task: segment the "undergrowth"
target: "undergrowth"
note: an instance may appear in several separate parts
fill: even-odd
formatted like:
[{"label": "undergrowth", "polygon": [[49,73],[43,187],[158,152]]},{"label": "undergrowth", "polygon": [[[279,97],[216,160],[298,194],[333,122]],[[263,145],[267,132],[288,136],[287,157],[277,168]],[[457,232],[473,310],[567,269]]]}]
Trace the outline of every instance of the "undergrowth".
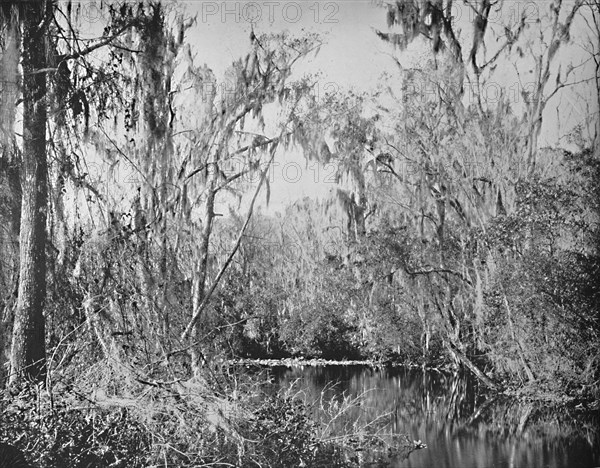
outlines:
[{"label": "undergrowth", "polygon": [[[265,385],[261,376],[228,377],[225,373],[214,376],[167,382],[141,378],[122,367],[104,363],[91,366],[87,374],[78,376],[78,383],[58,381],[52,387],[31,385],[4,391],[0,400],[0,440],[22,449],[34,466],[46,468],[69,468],[228,467],[328,467],[361,467],[368,452],[371,461],[383,460],[381,454],[389,454],[391,449],[380,435],[381,429],[362,425],[357,421],[342,426],[333,424],[349,414],[349,409],[360,404],[360,399],[346,399],[340,403],[325,401],[324,395],[317,401],[310,401],[300,392],[295,393],[290,388],[277,391]],[[406,437],[403,443],[408,455],[414,448]],[[109,376],[113,382],[111,388],[98,376]],[[372,464],[368,466],[388,466],[384,464]]]}]

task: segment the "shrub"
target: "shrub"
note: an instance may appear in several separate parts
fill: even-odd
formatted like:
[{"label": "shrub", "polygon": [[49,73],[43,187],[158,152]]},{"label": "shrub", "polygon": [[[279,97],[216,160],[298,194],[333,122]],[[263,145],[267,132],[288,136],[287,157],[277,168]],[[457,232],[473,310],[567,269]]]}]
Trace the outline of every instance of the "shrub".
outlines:
[{"label": "shrub", "polygon": [[124,467],[131,468],[148,466],[151,438],[149,432],[123,407],[116,410],[98,408],[78,398],[69,399],[55,398],[37,387],[27,387],[14,396],[7,391],[3,393],[0,402],[0,441],[15,445],[29,454],[29,458],[39,466],[48,468],[81,467]]}]

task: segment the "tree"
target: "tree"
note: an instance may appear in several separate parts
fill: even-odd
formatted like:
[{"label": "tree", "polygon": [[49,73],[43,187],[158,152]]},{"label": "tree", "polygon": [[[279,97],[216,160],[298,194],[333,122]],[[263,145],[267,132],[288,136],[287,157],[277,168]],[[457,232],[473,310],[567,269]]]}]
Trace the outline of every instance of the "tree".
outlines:
[{"label": "tree", "polygon": [[20,268],[18,296],[12,340],[10,383],[16,383],[23,379],[43,380],[45,369],[45,342],[44,307],[46,288],[46,259],[45,255],[46,239],[47,182],[48,171],[46,157],[47,97],[46,90],[47,45],[46,34],[52,6],[51,2],[33,1],[20,4],[23,28],[22,47],[23,87],[23,144],[22,167],[22,194],[20,228]]},{"label": "tree", "polygon": [[[0,24],[2,31],[0,50],[0,223],[0,258],[0,290],[3,291],[0,301],[0,357],[4,362],[5,342],[10,342],[13,306],[17,296],[18,276],[19,240],[21,200],[20,163],[20,152],[15,140],[14,130],[16,113],[15,103],[18,97],[18,69],[20,52],[20,25],[17,5],[3,5],[0,9]],[[0,371],[0,387],[5,382],[4,367]]]},{"label": "tree", "polygon": [[[513,25],[506,25],[503,41],[491,51],[481,46],[495,36],[489,22],[491,13],[497,5],[486,0],[465,3],[473,12],[473,42],[467,59],[461,51],[467,50],[452,32],[451,2],[421,1],[395,4],[389,11],[390,25],[400,25],[404,33],[379,36],[403,48],[418,36],[433,41],[433,57],[427,70],[416,71],[405,68],[397,61],[404,79],[412,80],[417,77],[416,86],[404,88],[398,103],[396,133],[384,137],[380,154],[389,154],[392,163],[383,166],[383,171],[395,176],[405,160],[412,165],[406,178],[396,177],[399,190],[394,197],[413,218],[413,227],[424,244],[404,269],[414,284],[424,284],[429,308],[438,311],[444,342],[450,354],[491,388],[496,385],[478,368],[476,356],[486,350],[491,358],[484,292],[491,279],[497,274],[497,263],[509,256],[508,264],[517,265],[523,250],[514,256],[505,252],[491,252],[477,231],[491,236],[494,221],[514,212],[517,202],[517,188],[524,177],[547,177],[557,172],[557,160],[548,151],[542,163],[538,162],[538,140],[544,112],[550,100],[563,88],[577,83],[572,73],[580,64],[570,65],[555,74],[555,86],[550,88],[552,70],[559,48],[567,44],[581,1],[565,8],[560,1],[539,21],[541,34],[548,44],[541,54],[533,52],[539,43],[532,41],[524,15]],[[523,58],[524,50],[530,50],[535,81],[529,93],[524,93],[523,119],[517,119],[515,108],[502,92],[497,102],[486,101],[482,92],[493,69],[503,55],[510,57],[514,50]],[[533,358],[524,351],[531,334],[516,326],[513,308],[504,297],[503,313],[508,342],[515,355],[513,376],[524,375],[529,382],[536,381]],[[475,99],[465,106],[464,86],[455,87],[452,82],[470,83]],[[426,88],[436,91],[428,96],[418,92]]]},{"label": "tree", "polygon": [[[86,137],[59,153],[72,171],[64,176],[74,185],[78,201],[94,200],[91,211],[101,219],[96,227],[94,215],[80,223],[91,235],[70,254],[77,257],[77,285],[88,320],[105,354],[116,360],[123,356],[120,340],[126,335],[128,342],[144,341],[146,350],[168,360],[172,353],[190,356],[194,372],[202,366],[205,329],[203,315],[211,309],[211,298],[240,245],[254,205],[252,200],[245,219],[223,263],[213,256],[214,232],[226,204],[240,202],[243,194],[254,188],[254,201],[264,185],[269,190],[266,175],[279,147],[292,144],[294,130],[290,117],[306,87],[302,82],[288,84],[292,65],[319,44],[313,36],[295,38],[284,35],[253,35],[246,55],[232,64],[225,83],[218,83],[209,67],[195,64],[190,47],[184,40],[185,31],[194,21],[180,16],[176,9],[154,2],[109,10],[115,17],[105,29],[105,35],[113,35],[128,23],[135,23],[128,34],[115,40],[100,58],[91,54],[87,63],[70,68],[79,85],[67,93],[76,104],[84,99],[90,109],[70,114],[72,125]],[[90,176],[84,165],[90,154],[109,168],[100,180]],[[262,114],[265,106],[282,115],[278,125],[265,125]],[[181,341],[195,338],[191,346]],[[119,177],[126,168],[128,178]],[[110,67],[100,66],[108,59]]]},{"label": "tree", "polygon": [[[46,263],[49,171],[47,134],[49,127],[48,109],[53,98],[60,97],[59,91],[62,79],[70,80],[67,63],[81,58],[112,41],[132,25],[126,22],[115,34],[105,34],[101,39],[69,53],[52,56],[48,51],[56,49],[56,40],[49,34],[51,26],[62,32],[55,15],[57,8],[53,0],[9,1],[2,4],[2,15],[6,28],[6,53],[3,57],[8,65],[6,74],[15,75],[14,56],[21,56],[23,76],[22,81],[23,125],[22,138],[22,154],[19,168],[21,187],[14,186],[12,197],[21,191],[21,206],[19,223],[19,272],[17,302],[15,312],[10,359],[11,366],[10,383],[14,384],[24,380],[44,381],[45,372],[45,329],[44,308],[46,297]],[[14,122],[14,88],[3,88],[2,109],[4,141],[13,142]],[[72,45],[77,42],[77,38],[71,37],[64,41]],[[55,71],[50,81],[48,74]],[[60,126],[60,118],[55,121]]]},{"label": "tree", "polygon": [[[574,77],[577,63],[554,72],[558,49],[567,44],[582,2],[567,6],[559,2],[539,19],[526,16],[537,9],[524,9],[521,17],[506,18],[507,24],[497,24],[491,20],[502,4],[485,0],[464,2],[463,16],[474,31],[469,45],[455,33],[453,1],[416,0],[388,4],[389,33],[377,32],[378,37],[400,50],[393,58],[399,71],[371,97],[362,96],[341,113],[335,100],[314,105],[305,122],[305,137],[313,142],[313,155],[338,163],[339,198],[346,201],[348,224],[357,235],[351,238],[366,250],[368,235],[402,239],[407,245],[388,256],[390,274],[386,273],[379,280],[382,284],[388,277],[411,297],[402,312],[416,314],[423,319],[423,345],[426,349],[433,333],[443,342],[450,357],[476,374],[488,387],[496,385],[481,369],[487,364],[480,356],[487,350],[484,293],[494,268],[488,255],[492,255],[480,237],[491,229],[491,220],[515,211],[517,182],[523,178],[557,171],[557,159],[545,158],[541,167],[537,160],[538,142],[544,110],[561,89],[579,83]],[[505,88],[494,100],[486,99],[485,87],[494,77],[494,69],[504,61],[521,59],[535,71],[535,82],[522,92],[522,105],[512,103]],[[432,46],[426,63],[410,64],[403,62],[402,51],[417,39]],[[521,352],[518,374],[523,372],[531,382],[536,379],[527,356]],[[509,337],[518,353],[522,339],[516,332]],[[323,123],[330,129],[327,137],[335,143],[324,146]],[[516,328],[510,315],[505,322],[507,329]],[[356,268],[365,276],[369,269],[365,264]],[[543,54],[532,53],[539,44]],[[326,146],[334,151],[319,151]]]}]

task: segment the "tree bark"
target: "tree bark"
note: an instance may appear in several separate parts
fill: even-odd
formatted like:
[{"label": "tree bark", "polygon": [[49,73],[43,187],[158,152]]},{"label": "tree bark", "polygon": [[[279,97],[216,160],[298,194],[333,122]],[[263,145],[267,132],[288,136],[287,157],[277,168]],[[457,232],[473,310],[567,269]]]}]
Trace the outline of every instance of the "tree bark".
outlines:
[{"label": "tree bark", "polygon": [[[214,208],[216,193],[217,156],[216,155],[209,173],[209,180],[207,186],[207,198],[205,204],[205,217],[201,236],[199,254],[193,285],[192,304],[192,318],[199,317],[203,309],[204,302],[206,291],[206,281],[208,274],[209,260],[209,247],[213,226],[213,222],[215,217]],[[196,343],[191,349],[192,370],[194,375],[200,375],[204,356],[201,350],[201,331],[197,318],[193,325],[193,336]]]},{"label": "tree bark", "polygon": [[[21,188],[20,181],[20,160],[15,138],[15,121],[16,113],[15,104],[17,100],[19,84],[20,34],[18,9],[16,5],[3,5],[0,9],[0,29],[2,33],[0,49],[0,289],[1,293],[0,298],[0,362],[7,362],[9,358],[14,306],[18,274],[19,257],[18,250],[20,219]],[[4,387],[7,374],[4,366],[0,370],[0,387]],[[14,297],[6,293],[15,291]]]},{"label": "tree bark", "polygon": [[18,8],[14,5],[0,9],[0,25],[3,29],[2,46],[0,53],[0,240],[1,244],[0,255],[3,270],[0,275],[11,275],[18,264],[18,258],[15,246],[18,246],[20,215],[21,187],[20,182],[20,160],[15,138],[16,103],[18,95],[19,79],[20,37]]},{"label": "tree bark", "polygon": [[46,68],[45,7],[45,2],[37,0],[22,5],[23,19],[22,63],[23,71],[23,145],[22,168],[22,191],[20,237],[20,268],[18,296],[12,340],[12,345],[10,361],[11,369],[10,383],[15,384],[25,380],[43,381],[45,376],[45,325],[43,311],[46,294],[46,261],[45,257],[47,201],[46,127],[47,119],[46,86],[46,74],[40,71]]}]

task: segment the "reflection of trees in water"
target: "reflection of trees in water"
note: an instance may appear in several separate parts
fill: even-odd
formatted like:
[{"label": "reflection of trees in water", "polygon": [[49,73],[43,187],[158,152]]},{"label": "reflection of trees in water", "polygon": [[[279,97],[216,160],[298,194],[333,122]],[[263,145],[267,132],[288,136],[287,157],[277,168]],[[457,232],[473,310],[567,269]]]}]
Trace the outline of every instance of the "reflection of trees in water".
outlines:
[{"label": "reflection of trees in water", "polygon": [[600,460],[598,422],[598,414],[585,413],[570,406],[536,402],[502,396],[487,398],[473,379],[436,372],[400,369],[382,370],[331,367],[288,370],[281,375],[281,382],[288,384],[297,378],[301,379],[296,385],[309,401],[319,401],[321,405],[327,405],[328,398],[339,405],[347,398],[361,396],[336,423],[340,431],[347,430],[350,425],[370,425],[380,433],[404,434],[427,443],[429,449],[417,452],[402,466],[419,467],[435,461],[435,466],[510,466],[544,466],[552,468],[563,466],[595,466]]}]

